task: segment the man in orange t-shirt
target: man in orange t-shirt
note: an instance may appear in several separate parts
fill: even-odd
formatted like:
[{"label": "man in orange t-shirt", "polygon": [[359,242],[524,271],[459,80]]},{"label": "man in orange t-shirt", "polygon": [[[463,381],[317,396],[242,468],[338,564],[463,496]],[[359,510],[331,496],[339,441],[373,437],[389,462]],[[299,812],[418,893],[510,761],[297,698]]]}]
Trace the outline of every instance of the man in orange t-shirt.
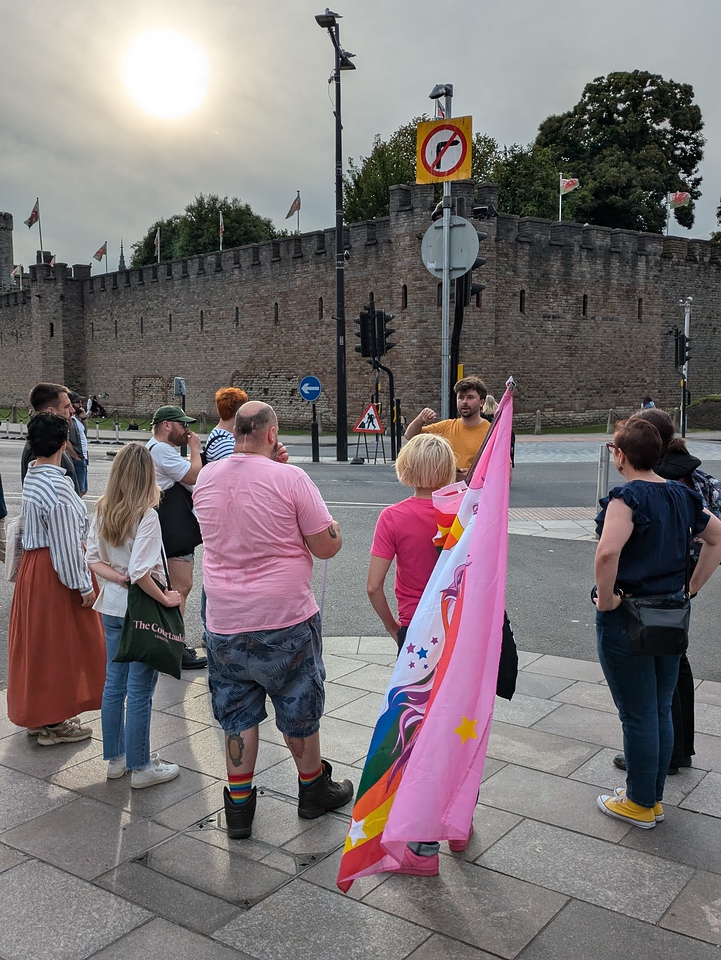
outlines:
[{"label": "man in orange t-shirt", "polygon": [[407,441],[422,432],[433,433],[443,436],[450,444],[456,456],[457,480],[465,479],[466,474],[483,442],[490,428],[488,421],[482,418],[481,412],[487,393],[487,386],[478,376],[468,376],[455,383],[454,389],[459,417],[436,422],[437,414],[430,408],[424,408],[408,426],[404,436]]}]

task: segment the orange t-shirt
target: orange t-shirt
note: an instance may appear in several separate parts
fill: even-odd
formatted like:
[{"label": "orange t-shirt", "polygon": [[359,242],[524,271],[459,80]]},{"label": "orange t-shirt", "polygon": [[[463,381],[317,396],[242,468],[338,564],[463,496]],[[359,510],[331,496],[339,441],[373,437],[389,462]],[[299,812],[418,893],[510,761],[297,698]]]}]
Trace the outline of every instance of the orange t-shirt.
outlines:
[{"label": "orange t-shirt", "polygon": [[470,467],[490,428],[489,422],[482,419],[480,425],[468,427],[462,418],[444,420],[422,427],[422,432],[436,434],[445,438],[450,443],[456,457],[456,462],[458,470],[466,470]]}]

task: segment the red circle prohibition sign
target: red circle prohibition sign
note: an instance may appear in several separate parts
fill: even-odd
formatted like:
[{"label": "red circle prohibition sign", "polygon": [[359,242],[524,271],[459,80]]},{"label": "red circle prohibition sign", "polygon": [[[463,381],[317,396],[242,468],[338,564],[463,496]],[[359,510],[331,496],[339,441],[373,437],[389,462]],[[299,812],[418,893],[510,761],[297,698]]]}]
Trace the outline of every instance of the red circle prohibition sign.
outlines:
[{"label": "red circle prohibition sign", "polygon": [[[423,142],[421,153],[421,160],[426,171],[432,176],[443,177],[451,175],[462,166],[466,158],[468,150],[468,143],[464,132],[458,127],[450,123],[444,126],[436,127],[430,131]],[[432,164],[428,163],[426,156],[426,149],[430,140],[438,134],[446,131],[450,134],[447,141],[436,157]],[[461,147],[460,157],[453,166],[445,170],[439,170],[439,166],[449,148],[454,145],[455,138],[458,137]]]}]

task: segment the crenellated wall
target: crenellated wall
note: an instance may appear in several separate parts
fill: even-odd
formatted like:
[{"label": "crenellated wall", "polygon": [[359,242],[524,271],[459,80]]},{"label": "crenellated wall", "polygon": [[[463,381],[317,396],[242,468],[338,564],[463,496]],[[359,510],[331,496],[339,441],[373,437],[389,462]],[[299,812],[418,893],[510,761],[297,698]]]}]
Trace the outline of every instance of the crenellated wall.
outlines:
[{"label": "crenellated wall", "polygon": [[[212,411],[214,390],[229,383],[243,386],[251,396],[274,403],[283,425],[308,425],[311,410],[298,394],[299,379],[308,373],[320,377],[324,390],[317,407],[324,427],[332,427],[335,407],[335,231],[327,230],[91,278],[88,265],[36,264],[25,281],[26,291],[0,295],[0,405],[19,400],[40,378],[66,382],[85,393],[108,393],[108,407],[144,416],[169,398],[174,375],[187,378],[189,410]],[[695,395],[721,392],[719,345],[721,258],[716,243],[493,214],[498,195],[493,185],[464,182],[453,185],[454,197],[464,196],[468,216],[474,201],[489,205],[490,217],[477,225],[489,234],[480,251],[488,261],[481,274],[487,287],[466,313],[460,352],[467,372],[479,372],[498,396],[509,373],[518,381],[518,411],[563,411],[569,414],[635,405],[646,392],[664,405],[678,405],[678,379],[673,366],[673,327],[683,323],[682,297],[693,296],[691,389]],[[354,317],[372,293],[377,306],[395,314],[395,349],[387,355],[407,417],[425,405],[437,406],[440,386],[440,302],[438,281],[421,264],[420,243],[435,204],[433,186],[401,185],[391,188],[391,216],[346,227],[344,242],[350,256],[345,271],[349,421],[355,422],[373,387],[373,371],[355,352]]]}]

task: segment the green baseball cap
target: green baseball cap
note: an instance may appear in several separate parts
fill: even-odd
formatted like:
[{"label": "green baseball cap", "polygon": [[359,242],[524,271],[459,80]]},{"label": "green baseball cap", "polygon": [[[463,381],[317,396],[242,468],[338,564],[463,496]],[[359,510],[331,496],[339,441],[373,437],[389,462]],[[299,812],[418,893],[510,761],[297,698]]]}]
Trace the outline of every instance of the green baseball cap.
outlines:
[{"label": "green baseball cap", "polygon": [[196,422],[194,418],[188,416],[180,406],[176,405],[165,405],[158,409],[153,416],[152,421],[152,426],[165,421],[185,423],[186,424]]}]

